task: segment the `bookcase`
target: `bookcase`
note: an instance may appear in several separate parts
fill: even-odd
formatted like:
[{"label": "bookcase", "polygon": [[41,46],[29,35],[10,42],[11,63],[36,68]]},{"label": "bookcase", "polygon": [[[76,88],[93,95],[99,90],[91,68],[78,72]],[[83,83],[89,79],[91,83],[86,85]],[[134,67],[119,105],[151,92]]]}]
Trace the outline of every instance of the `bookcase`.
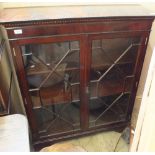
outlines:
[{"label": "bookcase", "polygon": [[[128,13],[119,12],[122,15],[113,15],[119,8],[113,7],[115,12],[111,12],[112,7],[96,6],[80,6],[78,7],[65,7],[68,13],[64,18],[63,13],[64,10],[60,7],[56,9],[50,7],[40,8],[17,8],[12,11],[12,17],[14,13],[22,12],[22,16],[12,18],[4,18],[9,19],[1,23],[5,27],[12,52],[12,58],[14,62],[23,100],[33,137],[33,143],[36,148],[40,148],[60,140],[76,137],[107,130],[115,130],[129,125],[141,71],[151,28],[154,17],[148,14],[144,11],[140,11],[141,14],[133,15],[132,10],[137,10],[142,8],[132,6],[128,7]],[[29,12],[37,14],[37,10],[41,16],[39,19],[39,14],[35,19]],[[122,6],[123,10],[125,10],[125,6]],[[58,11],[61,13],[57,16]],[[93,12],[96,11],[94,17]],[[9,16],[6,11],[6,16]],[[110,13],[107,15],[108,10]]]}]

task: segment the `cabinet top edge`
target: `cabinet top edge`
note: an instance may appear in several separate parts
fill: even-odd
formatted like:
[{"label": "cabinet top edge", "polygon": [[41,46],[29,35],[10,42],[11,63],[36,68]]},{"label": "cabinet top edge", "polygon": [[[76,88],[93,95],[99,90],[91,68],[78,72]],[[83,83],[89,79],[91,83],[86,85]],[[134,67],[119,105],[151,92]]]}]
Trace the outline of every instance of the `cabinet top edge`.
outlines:
[{"label": "cabinet top edge", "polygon": [[6,8],[1,10],[0,13],[0,24],[6,26],[4,27],[19,26],[31,25],[46,24],[61,24],[65,23],[84,22],[96,22],[101,20],[104,21],[114,20],[135,19],[152,19],[152,21],[155,17],[155,13],[151,12],[145,8],[144,8],[140,5],[114,5],[116,6],[108,5],[102,5],[98,6],[64,6],[36,7],[10,8]]}]

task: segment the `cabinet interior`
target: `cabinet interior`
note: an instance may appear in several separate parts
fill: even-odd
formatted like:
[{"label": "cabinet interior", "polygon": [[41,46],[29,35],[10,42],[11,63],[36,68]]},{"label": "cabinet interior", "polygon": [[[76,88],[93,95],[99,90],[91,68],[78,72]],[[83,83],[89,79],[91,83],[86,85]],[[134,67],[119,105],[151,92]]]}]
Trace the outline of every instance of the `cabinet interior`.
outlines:
[{"label": "cabinet interior", "polygon": [[[71,131],[80,130],[80,75],[81,71],[80,58],[81,60],[80,51],[80,41],[66,41],[64,42],[58,42],[42,44],[30,44],[21,46],[22,55],[28,83],[29,91],[33,105],[33,109],[39,125],[40,133],[49,132],[53,134]],[[91,40],[91,63],[90,67],[89,92],[89,128],[96,126],[125,120],[133,84],[134,78],[134,69],[137,56],[138,47],[140,44],[140,38],[113,38],[109,39],[103,38]]]}]

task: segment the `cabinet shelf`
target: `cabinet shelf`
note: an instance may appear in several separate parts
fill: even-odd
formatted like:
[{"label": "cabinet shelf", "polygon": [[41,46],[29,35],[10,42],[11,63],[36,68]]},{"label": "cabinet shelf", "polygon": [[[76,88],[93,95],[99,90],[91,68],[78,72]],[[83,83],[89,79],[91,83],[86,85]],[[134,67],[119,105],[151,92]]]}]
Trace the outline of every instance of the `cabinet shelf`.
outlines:
[{"label": "cabinet shelf", "polygon": [[[110,67],[112,64],[108,63],[106,64],[92,64],[91,69],[96,70],[104,70]],[[131,61],[127,61],[125,62],[121,62],[116,64],[117,66],[121,66],[131,64],[133,63]]]},{"label": "cabinet shelf", "polygon": [[[33,99],[34,101],[34,106],[33,104],[34,108],[42,107],[41,106],[41,100],[43,104],[43,105],[47,105],[62,104],[60,103],[67,104],[72,102],[76,102],[79,101],[79,84],[76,84],[71,87],[70,87],[66,90],[65,91],[64,84],[62,81],[61,83],[59,83],[55,85],[54,86],[41,88],[40,90],[40,94],[39,93],[39,92],[31,92],[32,101]],[[40,96],[39,98],[39,94]]]},{"label": "cabinet shelf", "polygon": [[[75,85],[65,91],[64,89],[64,85],[63,83],[59,83],[54,86],[51,87],[41,88],[40,93],[41,99],[43,103],[43,105],[48,105],[63,104],[67,104],[72,102],[76,102],[80,100],[79,95],[79,85]],[[90,86],[90,99],[107,96],[114,95],[123,92],[123,85],[121,81],[115,80],[116,81],[108,80],[107,80],[103,82],[105,83],[99,83],[98,91],[98,95],[97,92],[97,85],[95,84]],[[32,102],[34,103],[34,108],[40,107],[41,105],[40,98],[39,100],[39,95],[36,93],[32,93],[32,99],[36,101]]]},{"label": "cabinet shelf", "polygon": [[[107,68],[110,67],[119,56],[119,54],[117,53],[123,54],[119,51],[110,51],[110,58],[107,58],[107,54],[100,49],[102,48],[97,48],[97,47],[93,49],[92,54],[92,63],[91,68],[94,70],[102,70]],[[28,76],[34,75],[47,74],[51,72],[52,68],[54,68],[56,64],[52,65],[53,64],[48,64],[38,63],[38,62],[36,63],[31,65],[31,63],[27,68],[26,66],[26,71]],[[68,60],[64,62],[61,63],[56,70],[56,72],[64,72],[75,71],[80,70],[80,66],[77,61],[76,59],[77,55],[76,54],[78,53],[75,53],[73,57],[73,54],[69,61]],[[133,58],[135,53],[131,53],[130,55],[126,56],[125,56],[116,64],[119,65],[124,65],[133,63]],[[64,66],[66,67],[61,67],[61,65]]]},{"label": "cabinet shelf", "polygon": [[[108,47],[104,45],[104,49],[101,47],[92,47],[92,66],[97,66],[103,63],[108,65],[108,66],[112,64],[117,60],[119,65],[120,64],[121,64],[133,62],[133,59],[136,55],[135,49],[133,47],[129,48],[130,46],[131,45],[127,42],[125,46],[124,45],[123,49],[119,47],[119,46],[121,45],[117,45],[118,47],[114,49],[115,45],[116,46],[116,42],[111,40],[110,44],[109,41],[110,40],[103,40],[109,45]],[[121,44],[122,40],[120,40],[118,44]],[[93,42],[94,44],[94,39]]]},{"label": "cabinet shelf", "polygon": [[92,99],[93,98],[108,96],[113,95],[123,92],[123,84],[121,83],[121,79],[120,81],[116,80],[115,81],[109,80],[105,80],[107,81],[101,82],[98,84],[98,88],[97,89],[97,84],[95,83],[91,83],[90,89],[91,89],[90,95]]},{"label": "cabinet shelf", "polygon": [[[43,65],[38,63],[39,64],[37,64],[34,66],[30,67],[26,69],[28,77],[29,76],[34,75],[47,74],[51,72],[53,70],[47,69],[49,68]],[[62,69],[56,69],[56,72],[62,72],[67,71],[65,72],[70,71],[80,70],[79,69],[79,67],[68,67],[66,68],[64,69],[66,70]]]},{"label": "cabinet shelf", "polygon": [[[39,63],[38,65],[35,65],[38,67],[29,68],[25,71],[27,71],[27,75],[30,76],[36,75],[47,74],[51,72],[51,70],[46,67],[42,68],[44,67],[40,67]],[[92,64],[92,67],[90,67],[94,70],[104,70],[111,66],[113,64],[108,64],[108,63],[106,64]],[[69,68],[65,68],[65,70],[60,69],[56,69],[56,72],[62,72],[66,71],[64,72],[75,71],[79,71],[80,69],[80,67],[67,67]],[[115,65],[120,66],[131,64],[133,63],[131,61],[127,61],[125,62],[121,62]]]}]

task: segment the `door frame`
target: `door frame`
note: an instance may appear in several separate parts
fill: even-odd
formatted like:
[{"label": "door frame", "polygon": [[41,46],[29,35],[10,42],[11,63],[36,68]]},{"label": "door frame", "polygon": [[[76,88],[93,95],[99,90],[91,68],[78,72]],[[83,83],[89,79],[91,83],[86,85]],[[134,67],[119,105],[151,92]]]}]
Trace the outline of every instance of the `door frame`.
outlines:
[{"label": "door frame", "polygon": [[86,46],[82,43],[86,41],[86,38],[82,35],[67,35],[63,36],[37,37],[20,39],[14,40],[10,40],[10,42],[12,49],[11,51],[14,62],[19,83],[22,96],[24,105],[27,113],[27,115],[32,132],[34,134],[38,133],[38,128],[35,117],[33,111],[33,106],[28,89],[28,82],[26,78],[26,73],[24,68],[24,64],[22,56],[22,52],[20,46],[24,45],[33,44],[39,44],[54,43],[72,41],[79,41],[80,51],[80,90],[79,94],[80,98],[80,123],[81,129],[84,129],[86,127],[87,117],[87,104],[86,100],[87,100],[85,93],[85,87],[86,71],[85,66],[87,65],[85,61],[85,54]]},{"label": "door frame", "polygon": [[[150,32],[148,31],[127,31],[123,32],[117,32],[103,33],[89,34],[88,37],[88,41],[91,47],[90,48],[90,52],[92,52],[92,40],[104,39],[121,38],[138,37],[140,38],[140,44],[138,48],[136,61],[134,69],[134,73],[135,77],[133,81],[133,85],[131,93],[131,97],[130,97],[127,111],[126,120],[124,121],[130,121],[135,99],[138,86],[141,73],[142,68],[145,55],[147,45],[148,41],[148,39]],[[89,66],[91,67],[91,60],[92,55],[90,54]],[[87,80],[90,81],[90,79]],[[90,67],[89,70],[90,72]],[[88,83],[90,83],[89,81]]]}]

